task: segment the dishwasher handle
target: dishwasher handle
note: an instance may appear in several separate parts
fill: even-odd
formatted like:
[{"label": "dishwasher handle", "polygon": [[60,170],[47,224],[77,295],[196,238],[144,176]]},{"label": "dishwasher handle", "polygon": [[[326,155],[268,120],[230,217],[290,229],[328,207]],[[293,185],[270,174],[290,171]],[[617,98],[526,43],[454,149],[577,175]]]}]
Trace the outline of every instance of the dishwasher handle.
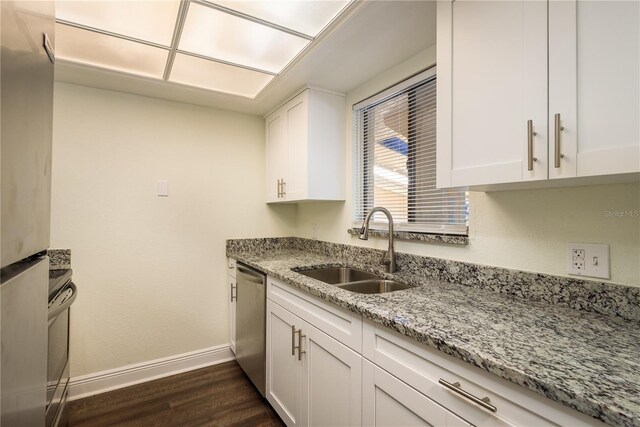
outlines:
[{"label": "dishwasher handle", "polygon": [[242,275],[245,280],[258,284],[264,284],[264,276],[258,273],[239,264],[237,266],[237,271]]}]

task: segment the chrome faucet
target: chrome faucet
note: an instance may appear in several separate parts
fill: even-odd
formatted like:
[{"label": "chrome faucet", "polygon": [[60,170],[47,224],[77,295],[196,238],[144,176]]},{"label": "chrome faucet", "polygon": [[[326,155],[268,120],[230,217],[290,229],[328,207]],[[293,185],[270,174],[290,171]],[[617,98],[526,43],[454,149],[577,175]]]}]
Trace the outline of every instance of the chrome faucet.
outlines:
[{"label": "chrome faucet", "polygon": [[382,207],[373,207],[368,213],[365,218],[361,229],[359,238],[362,240],[368,240],[369,224],[371,218],[375,212],[381,212],[387,216],[389,227],[389,240],[388,251],[383,256],[381,260],[381,264],[387,265],[387,271],[393,274],[396,270],[396,259],[394,247],[394,228],[392,215],[388,210]]}]

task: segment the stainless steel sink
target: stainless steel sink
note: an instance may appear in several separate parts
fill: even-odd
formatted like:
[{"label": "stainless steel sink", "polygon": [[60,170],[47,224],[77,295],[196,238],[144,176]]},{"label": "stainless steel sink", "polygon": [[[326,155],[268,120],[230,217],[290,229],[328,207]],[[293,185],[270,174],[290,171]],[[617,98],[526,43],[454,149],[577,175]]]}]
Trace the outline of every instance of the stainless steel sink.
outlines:
[{"label": "stainless steel sink", "polygon": [[297,271],[298,273],[315,279],[330,284],[341,284],[372,279],[382,279],[375,274],[347,267],[335,267],[333,268],[329,268],[313,269]]},{"label": "stainless steel sink", "polygon": [[298,273],[329,284],[335,285],[342,289],[357,293],[372,294],[384,293],[413,288],[414,286],[408,285],[392,280],[386,280],[376,274],[348,267],[335,267],[331,268],[325,268],[302,270],[297,271]]},{"label": "stainless steel sink", "polygon": [[384,293],[407,289],[413,288],[415,286],[408,285],[392,280],[376,279],[378,280],[366,280],[338,285],[339,288],[353,292],[368,294],[373,294]]}]

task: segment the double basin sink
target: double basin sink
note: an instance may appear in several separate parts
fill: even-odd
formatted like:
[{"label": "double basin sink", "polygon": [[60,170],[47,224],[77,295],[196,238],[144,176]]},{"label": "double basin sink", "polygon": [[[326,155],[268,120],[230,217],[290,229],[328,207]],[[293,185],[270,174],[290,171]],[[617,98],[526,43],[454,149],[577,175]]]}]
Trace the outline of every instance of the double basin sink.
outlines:
[{"label": "double basin sink", "polygon": [[348,267],[334,267],[332,268],[306,269],[296,270],[296,272],[306,276],[335,286],[352,292],[367,294],[377,294],[407,289],[414,287],[392,280],[387,280],[373,273],[368,272]]}]

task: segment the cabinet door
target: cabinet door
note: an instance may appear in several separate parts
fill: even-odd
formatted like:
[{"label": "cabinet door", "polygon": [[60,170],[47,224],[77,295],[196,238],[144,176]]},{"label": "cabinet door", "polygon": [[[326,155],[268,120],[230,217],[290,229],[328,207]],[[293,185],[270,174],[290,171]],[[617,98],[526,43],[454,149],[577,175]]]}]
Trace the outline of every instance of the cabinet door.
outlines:
[{"label": "cabinet door", "polygon": [[314,327],[305,322],[303,329],[305,337],[303,345],[304,372],[303,389],[305,393],[304,418],[309,426],[361,426],[362,374],[362,356],[358,354]]},{"label": "cabinet door", "polygon": [[471,425],[390,374],[365,359],[363,365],[363,425],[379,427],[387,426],[391,427],[410,426],[432,426],[436,427],[445,426],[469,426]]},{"label": "cabinet door", "polygon": [[279,184],[280,180],[287,182],[288,172],[288,147],[286,118],[283,107],[266,118],[266,124],[267,176],[267,202],[282,201],[284,198],[279,195]]},{"label": "cabinet door", "polygon": [[308,90],[302,93],[286,104],[284,108],[286,117],[286,123],[288,143],[288,170],[289,172],[284,185],[285,198],[289,201],[306,199],[307,193],[307,177],[308,151]]},{"label": "cabinet door", "polygon": [[[547,179],[547,2],[527,1],[445,1],[438,4],[438,186],[443,187],[515,182]],[[531,151],[529,145],[528,120],[532,125]],[[537,159],[529,165],[529,157]]]},{"label": "cabinet door", "polygon": [[303,382],[303,368],[302,361],[298,360],[297,351],[293,352],[296,335],[294,331],[301,330],[302,322],[299,318],[277,304],[267,299],[266,357],[267,371],[267,399],[288,427],[306,425],[302,416],[303,392],[302,386]]},{"label": "cabinet door", "polygon": [[[549,115],[550,133],[549,158],[551,178],[601,175],[636,172],[640,171],[640,59],[640,3],[636,1],[550,1],[549,6]],[[556,148],[562,157],[556,158]]]},{"label": "cabinet door", "polygon": [[233,353],[236,354],[236,311],[237,289],[236,278],[230,275],[229,274],[228,279],[230,287],[230,347]]}]

